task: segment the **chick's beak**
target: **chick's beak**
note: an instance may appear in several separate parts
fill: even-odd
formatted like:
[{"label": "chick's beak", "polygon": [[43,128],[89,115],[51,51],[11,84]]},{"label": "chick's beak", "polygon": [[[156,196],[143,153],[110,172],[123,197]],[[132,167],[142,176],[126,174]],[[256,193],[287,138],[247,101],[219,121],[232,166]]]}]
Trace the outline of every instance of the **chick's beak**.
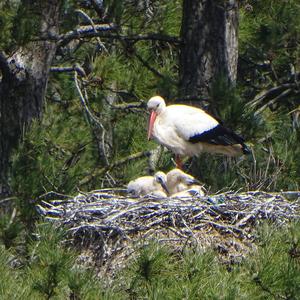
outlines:
[{"label": "chick's beak", "polygon": [[196,184],[200,184],[200,180],[199,182],[198,180],[194,178],[191,178],[187,180],[187,184],[190,185]]},{"label": "chick's beak", "polygon": [[168,196],[169,193],[168,189],[165,183],[163,182],[162,181],[161,185],[167,194]]}]

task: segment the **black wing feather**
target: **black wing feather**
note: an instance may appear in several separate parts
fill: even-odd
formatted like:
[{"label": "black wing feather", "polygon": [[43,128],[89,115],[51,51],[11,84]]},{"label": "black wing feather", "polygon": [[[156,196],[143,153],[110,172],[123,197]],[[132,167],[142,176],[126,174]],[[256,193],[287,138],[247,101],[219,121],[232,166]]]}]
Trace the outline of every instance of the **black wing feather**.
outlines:
[{"label": "black wing feather", "polygon": [[219,124],[220,125],[218,125],[212,129],[204,132],[200,134],[197,134],[189,138],[189,142],[193,143],[202,142],[208,143],[210,144],[227,146],[228,145],[240,144],[243,146],[245,141],[243,138],[231,130]]}]

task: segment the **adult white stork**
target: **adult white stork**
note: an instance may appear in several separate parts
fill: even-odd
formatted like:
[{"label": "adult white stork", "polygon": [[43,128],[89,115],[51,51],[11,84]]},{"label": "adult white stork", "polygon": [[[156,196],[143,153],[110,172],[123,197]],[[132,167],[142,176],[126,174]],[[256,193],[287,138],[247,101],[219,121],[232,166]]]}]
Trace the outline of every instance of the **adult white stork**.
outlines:
[{"label": "adult white stork", "polygon": [[156,173],[155,172],[154,176],[143,176],[129,182],[127,186],[127,193],[137,197],[148,195],[161,196],[167,195],[168,191],[166,185],[166,174],[160,171]]},{"label": "adult white stork", "polygon": [[148,134],[148,139],[154,138],[159,143],[163,145],[175,153],[177,166],[181,168],[181,156],[196,156],[203,152],[224,154],[230,156],[236,156],[250,153],[250,149],[246,146],[244,139],[229,129],[220,124],[218,121],[201,109],[195,107],[184,105],[168,105],[167,107],[163,98],[159,96],[155,96],[150,99],[147,104],[147,108],[151,113],[149,121]]}]

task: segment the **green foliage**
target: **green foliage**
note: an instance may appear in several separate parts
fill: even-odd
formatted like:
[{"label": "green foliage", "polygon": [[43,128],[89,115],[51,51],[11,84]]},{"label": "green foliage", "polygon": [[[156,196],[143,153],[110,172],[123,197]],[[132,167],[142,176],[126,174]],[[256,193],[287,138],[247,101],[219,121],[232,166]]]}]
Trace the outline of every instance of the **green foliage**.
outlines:
[{"label": "green foliage", "polygon": [[243,9],[241,12],[241,18],[242,18],[240,35],[241,47],[242,52],[248,48],[248,47],[260,45],[261,52],[258,52],[257,55],[267,54],[270,51],[275,52],[275,59],[282,63],[283,62],[282,58],[292,54],[291,58],[294,58],[297,50],[297,39],[299,39],[299,35],[300,23],[299,19],[300,15],[300,10],[297,1],[292,0],[284,1],[269,0],[264,2],[250,1],[252,8],[251,10],[247,10]]},{"label": "green foliage", "polygon": [[27,43],[32,38],[38,34],[40,19],[38,15],[39,11],[38,3],[31,3],[24,0],[22,5],[19,5],[18,10],[14,19],[13,31],[12,33],[14,37],[17,44],[23,45]]},{"label": "green foliage", "polygon": [[[299,55],[299,49],[300,9],[297,1],[279,1],[270,0],[262,2],[256,1],[250,4],[251,9],[246,5],[241,11],[240,36],[240,64],[241,72],[239,80],[246,80],[247,94],[253,97],[257,94],[267,91],[270,87],[279,86],[285,82],[293,82],[293,75],[298,71],[300,66]],[[287,97],[280,98],[271,105],[271,109],[279,107],[287,112],[292,110],[298,102],[297,93],[290,93]]]},{"label": "green foliage", "polygon": [[197,250],[187,249],[182,253],[172,253],[170,249],[152,245],[145,248],[137,259],[129,273],[126,277],[130,279],[128,292],[131,297],[144,297],[148,299],[221,299],[228,299],[235,295],[235,291],[237,287],[234,283],[235,279],[234,272],[231,273],[227,272],[225,266],[221,265],[213,252],[209,251],[202,253]]},{"label": "green foliage", "polygon": [[74,254],[60,246],[64,237],[64,231],[54,228],[46,224],[42,224],[37,227],[36,236],[38,243],[34,239],[29,246],[29,252],[31,256],[31,261],[27,271],[32,289],[32,291],[35,295],[35,291],[39,294],[44,295],[46,299],[52,298],[59,290],[63,291],[62,287],[60,287],[60,284],[64,279],[73,265],[74,259]]},{"label": "green foliage", "polygon": [[149,299],[269,299],[276,298],[299,299],[298,289],[300,280],[299,251],[300,247],[299,238],[299,222],[281,229],[265,224],[258,229],[258,248],[239,265],[226,266],[220,262],[215,252],[211,250],[201,251],[197,249],[186,248],[183,252],[175,252],[170,249],[154,243],[144,247],[135,260],[121,275],[122,288],[127,292],[128,298]]},{"label": "green foliage", "polygon": [[280,231],[265,224],[260,228],[259,239],[259,250],[246,264],[252,274],[252,283],[254,282],[257,292],[257,297],[260,293],[276,298],[299,299],[300,270],[299,259],[300,242],[299,223],[295,223],[289,228],[285,228]]},{"label": "green foliage", "polygon": [[12,217],[7,216],[9,215],[5,215],[1,217],[0,222],[0,245],[3,244],[6,249],[8,249],[17,245],[19,241],[21,232],[23,228],[23,227],[22,223],[17,220],[13,220]]},{"label": "green foliage", "polygon": [[0,30],[1,34],[0,39],[0,49],[6,50],[10,48],[12,46],[13,38],[11,34],[11,32],[13,28],[13,22],[18,6],[18,5],[17,1],[4,1],[0,3]]},{"label": "green foliage", "polygon": [[0,294],[2,299],[26,299],[27,294],[26,289],[25,282],[21,280],[21,274],[20,270],[11,268],[11,265],[13,261],[13,255],[1,245],[0,246],[0,270],[1,274],[0,287]]},{"label": "green foliage", "polygon": [[4,50],[12,50],[17,46],[24,45],[28,44],[33,39],[38,37],[41,19],[41,15],[40,6],[38,1],[23,1],[5,0],[0,5],[1,10],[0,17],[0,29],[3,29],[4,34],[1,36],[0,45],[0,49],[3,42]]},{"label": "green foliage", "polygon": [[73,249],[69,248],[64,245],[65,231],[47,224],[39,224],[34,235],[28,244],[28,255],[23,267],[20,267],[19,257],[11,250],[7,250],[0,244],[0,269],[1,273],[0,290],[1,299],[64,299],[68,298],[73,299],[117,299],[118,292],[108,291],[104,291],[99,280],[92,271],[80,268],[76,264],[76,253]]},{"label": "green foliage", "polygon": [[95,161],[94,154],[95,149],[90,145],[91,135],[88,129],[81,114],[78,119],[73,116],[78,112],[78,105],[77,108],[71,107],[72,115],[69,120],[69,124],[70,128],[66,128],[64,120],[59,117],[55,110],[50,107],[49,118],[47,118],[47,112],[43,121],[44,126],[41,127],[39,123],[35,122],[32,126],[30,133],[26,136],[21,146],[22,151],[17,153],[14,158],[14,174],[12,184],[16,192],[23,198],[36,197],[50,190],[65,192],[67,193],[75,188],[79,178],[86,171],[77,165],[84,161],[86,168]]}]

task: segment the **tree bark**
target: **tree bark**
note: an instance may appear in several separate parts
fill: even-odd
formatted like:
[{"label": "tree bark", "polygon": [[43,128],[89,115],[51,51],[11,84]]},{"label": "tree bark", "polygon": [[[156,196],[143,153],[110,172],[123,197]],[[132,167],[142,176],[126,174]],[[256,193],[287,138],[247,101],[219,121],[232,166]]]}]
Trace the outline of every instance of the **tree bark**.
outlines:
[{"label": "tree bark", "polygon": [[236,79],[237,71],[238,45],[238,0],[223,1],[218,0],[183,0],[183,12],[181,34],[182,44],[180,56],[180,92],[181,96],[203,97],[206,98],[209,96],[212,83],[221,76],[225,77],[230,84],[234,84]]},{"label": "tree bark", "polygon": [[[8,176],[8,172],[10,168],[10,159],[12,152],[16,147],[23,134],[30,124],[33,119],[41,117],[43,106],[43,100],[45,95],[50,67],[56,50],[56,42],[52,39],[46,40],[48,37],[58,35],[58,29],[60,6],[60,0],[35,1],[34,7],[36,13],[35,17],[38,18],[39,30],[38,36],[41,40],[28,43],[21,47],[7,58],[4,54],[0,54],[0,69],[2,73],[2,79],[0,83],[0,195],[4,195],[9,193]],[[28,5],[25,0],[23,5]]]}]

